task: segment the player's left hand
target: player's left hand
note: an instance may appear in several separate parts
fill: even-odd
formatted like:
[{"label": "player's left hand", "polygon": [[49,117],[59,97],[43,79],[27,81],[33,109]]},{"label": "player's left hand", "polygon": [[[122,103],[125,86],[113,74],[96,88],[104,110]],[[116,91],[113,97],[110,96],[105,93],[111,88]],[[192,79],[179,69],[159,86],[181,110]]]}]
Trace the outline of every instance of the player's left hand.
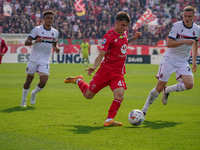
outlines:
[{"label": "player's left hand", "polygon": [[197,68],[197,64],[195,63],[196,62],[192,63],[192,72],[196,73]]},{"label": "player's left hand", "polygon": [[96,70],[92,67],[89,68],[84,71],[88,71],[87,75],[88,74],[90,76],[91,76],[91,72],[92,73]]},{"label": "player's left hand", "polygon": [[136,39],[141,36],[142,36],[142,33],[140,32],[136,32],[134,36],[135,40]]}]

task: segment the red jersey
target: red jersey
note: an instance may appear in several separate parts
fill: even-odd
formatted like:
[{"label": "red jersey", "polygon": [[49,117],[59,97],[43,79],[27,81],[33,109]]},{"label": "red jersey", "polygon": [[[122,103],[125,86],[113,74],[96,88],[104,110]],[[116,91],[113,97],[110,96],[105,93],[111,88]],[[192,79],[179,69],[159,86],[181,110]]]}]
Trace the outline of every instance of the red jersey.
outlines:
[{"label": "red jersey", "polygon": [[103,42],[100,48],[100,52],[101,51],[107,52],[106,53],[100,67],[105,67],[112,71],[116,73],[123,74],[125,74],[125,64],[127,53],[128,41],[127,37],[127,33],[126,31],[122,34],[120,34],[114,31],[114,27],[113,29],[111,29],[105,34],[103,38]]},{"label": "red jersey", "polygon": [[5,54],[8,50],[8,48],[6,44],[4,39],[0,37],[0,54],[3,54],[1,53]]}]

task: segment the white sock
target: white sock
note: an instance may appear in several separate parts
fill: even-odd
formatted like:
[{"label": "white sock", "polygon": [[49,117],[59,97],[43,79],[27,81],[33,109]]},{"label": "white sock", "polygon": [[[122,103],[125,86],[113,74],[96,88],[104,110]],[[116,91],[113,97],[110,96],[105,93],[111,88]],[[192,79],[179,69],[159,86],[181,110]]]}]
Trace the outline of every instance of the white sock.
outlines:
[{"label": "white sock", "polygon": [[79,81],[83,79],[78,79],[76,82],[77,85]]},{"label": "white sock", "polygon": [[151,92],[150,92],[145,104],[142,110],[143,112],[147,113],[147,111],[149,107],[155,100],[158,96],[159,94],[156,90],[156,88],[154,87]]},{"label": "white sock", "polygon": [[105,122],[107,122],[113,120],[112,118],[107,118]]},{"label": "white sock", "polygon": [[182,91],[186,90],[185,86],[183,82],[180,82],[176,84],[171,86],[167,86],[165,90],[167,94],[168,93],[175,91],[178,92],[178,91]]},{"label": "white sock", "polygon": [[40,88],[39,89],[38,84],[35,89],[33,91],[34,94],[36,94],[42,90],[44,88]]},{"label": "white sock", "polygon": [[22,95],[22,99],[24,102],[27,98],[28,93],[30,89],[24,89],[23,87]]}]

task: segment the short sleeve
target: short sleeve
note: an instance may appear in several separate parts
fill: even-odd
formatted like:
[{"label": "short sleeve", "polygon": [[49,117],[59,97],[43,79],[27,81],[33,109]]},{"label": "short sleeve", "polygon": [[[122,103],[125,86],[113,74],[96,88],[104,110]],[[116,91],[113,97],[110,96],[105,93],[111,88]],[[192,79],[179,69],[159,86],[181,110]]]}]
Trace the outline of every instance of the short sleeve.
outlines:
[{"label": "short sleeve", "polygon": [[36,27],[34,27],[31,32],[29,36],[30,37],[34,39],[36,39],[37,35],[37,31]]},{"label": "short sleeve", "polygon": [[111,37],[107,34],[105,35],[104,35],[101,47],[100,46],[100,51],[103,51],[108,52],[111,42]]},{"label": "short sleeve", "polygon": [[176,24],[173,24],[173,25],[168,37],[175,40],[177,36],[177,32],[178,34],[177,29],[177,28]]}]

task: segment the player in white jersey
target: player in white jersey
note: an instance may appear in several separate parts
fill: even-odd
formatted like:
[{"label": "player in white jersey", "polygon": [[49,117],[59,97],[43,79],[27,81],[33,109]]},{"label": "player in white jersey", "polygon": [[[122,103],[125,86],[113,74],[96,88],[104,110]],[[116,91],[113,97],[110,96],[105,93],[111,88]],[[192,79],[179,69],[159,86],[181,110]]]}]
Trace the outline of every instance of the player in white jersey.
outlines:
[{"label": "player in white jersey", "polygon": [[47,82],[49,74],[49,60],[52,48],[58,53],[59,53],[59,48],[57,45],[58,36],[59,34],[57,30],[50,26],[53,22],[54,18],[54,12],[50,10],[48,10],[43,13],[43,16],[44,24],[39,26],[34,27],[32,31],[29,36],[25,42],[26,47],[27,46],[32,45],[32,50],[30,56],[28,64],[27,62],[26,74],[27,72],[27,77],[23,87],[21,106],[25,107],[26,106],[26,102],[28,91],[29,93],[30,86],[34,77],[34,75],[37,71],[40,78],[40,80],[36,87],[31,93],[31,104],[35,104],[36,100],[36,94],[43,89]]},{"label": "player in white jersey", "polygon": [[[157,76],[158,80],[156,87],[153,88],[150,93],[142,110],[145,116],[149,107],[154,101],[158,96],[161,91],[163,92],[162,101],[163,104],[166,105],[168,100],[169,93],[175,91],[181,91],[188,90],[192,88],[194,83],[193,76],[193,72],[195,73],[197,68],[196,61],[197,52],[198,48],[198,41],[200,34],[200,27],[194,23],[193,22],[194,18],[195,8],[191,6],[188,6],[183,9],[183,21],[175,22],[168,37],[167,44],[168,48],[161,61],[158,72]],[[175,72],[177,77],[177,81],[180,81],[176,84],[171,86],[166,86],[167,83],[170,76],[173,72]],[[190,56],[191,48],[192,50],[192,58],[193,56],[192,65],[192,70],[189,65],[188,60]]]}]

